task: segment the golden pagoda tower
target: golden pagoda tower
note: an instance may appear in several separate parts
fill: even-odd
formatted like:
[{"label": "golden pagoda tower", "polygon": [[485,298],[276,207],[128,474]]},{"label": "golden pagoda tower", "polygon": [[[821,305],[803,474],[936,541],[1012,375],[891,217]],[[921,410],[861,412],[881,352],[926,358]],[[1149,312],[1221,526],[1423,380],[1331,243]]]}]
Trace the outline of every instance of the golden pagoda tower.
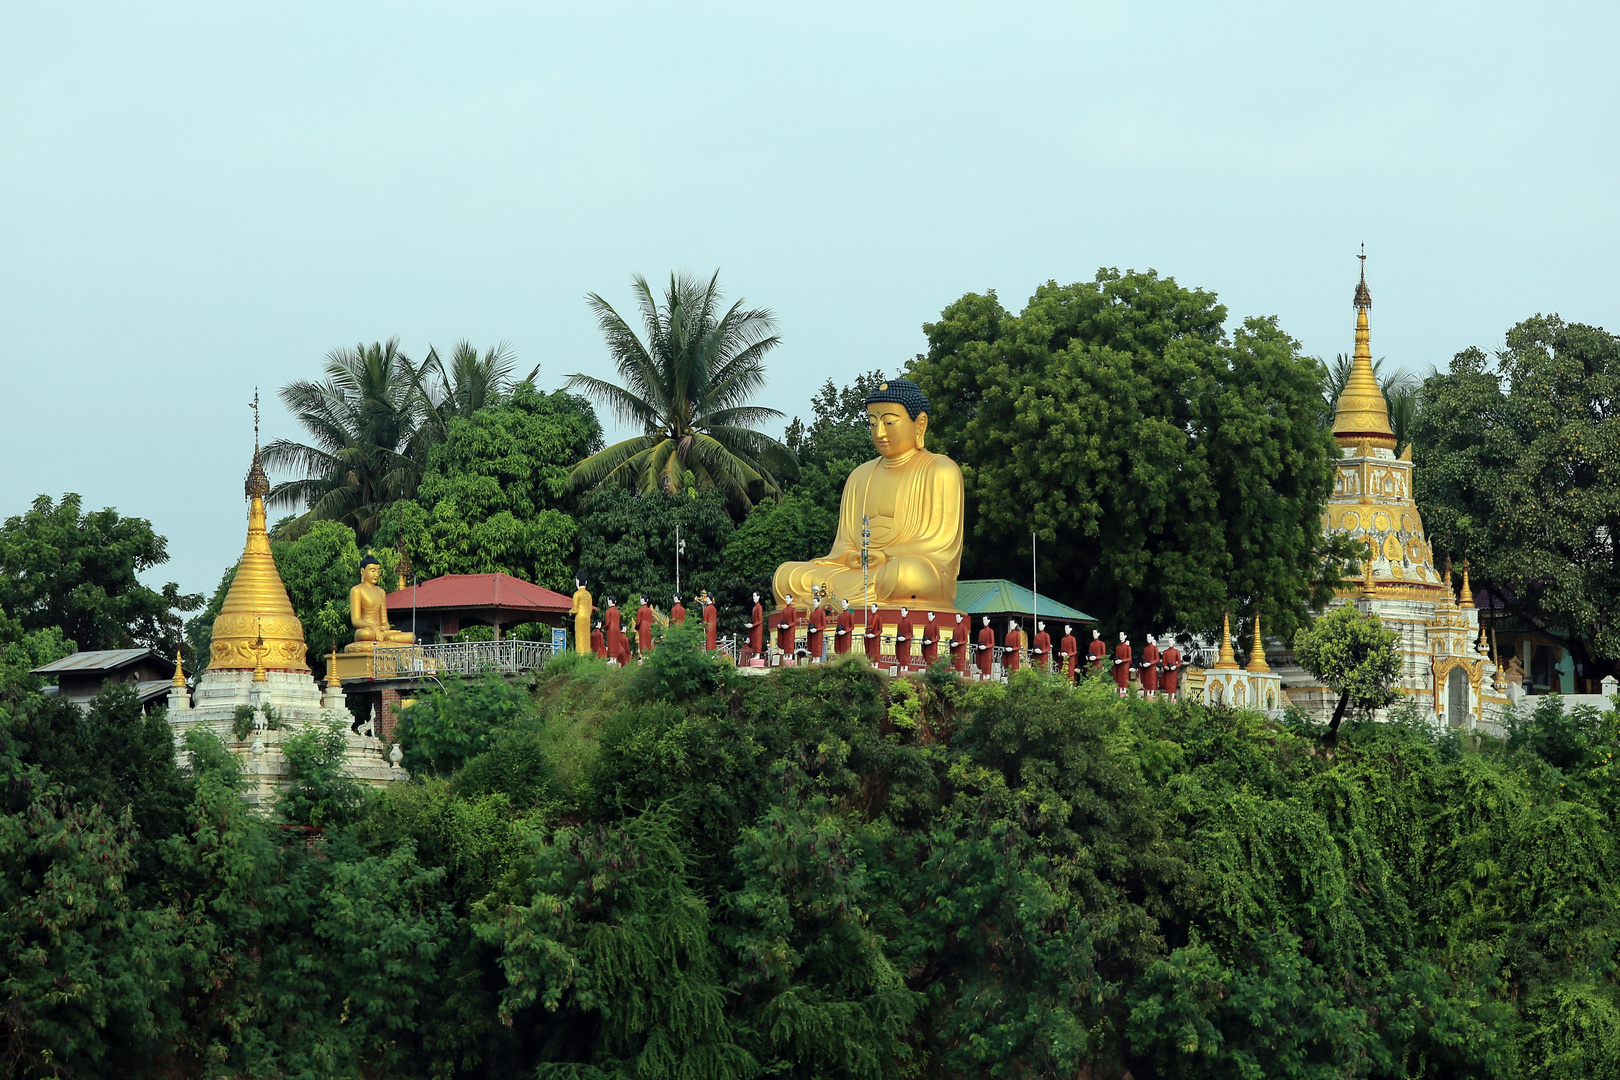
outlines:
[{"label": "golden pagoda tower", "polygon": [[303,630],[272,557],[267,531],[264,501],[270,490],[256,438],[253,461],[244,486],[249,503],[248,529],[244,551],[220,613],[214,623],[208,671],[263,670],[310,673]]}]

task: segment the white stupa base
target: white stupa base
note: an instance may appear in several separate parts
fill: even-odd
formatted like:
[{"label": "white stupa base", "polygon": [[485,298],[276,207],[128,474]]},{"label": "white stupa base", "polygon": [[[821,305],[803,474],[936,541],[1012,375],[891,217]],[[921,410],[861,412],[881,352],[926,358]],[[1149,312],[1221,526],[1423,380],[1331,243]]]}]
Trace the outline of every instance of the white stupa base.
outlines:
[{"label": "white stupa base", "polygon": [[[408,778],[408,774],[389,760],[387,747],[380,739],[351,730],[352,718],[338,689],[323,694],[310,674],[268,670],[265,682],[255,683],[251,670],[209,670],[200,677],[189,709],[168,713],[177,744],[183,744],[186,734],[196,729],[211,732],[243,760],[244,798],[257,805],[271,806],[288,773],[282,747],[286,740],[307,727],[341,725],[345,735],[344,772],[356,780],[375,787]],[[242,738],[237,735],[238,709],[258,709],[262,720],[254,723]]]}]

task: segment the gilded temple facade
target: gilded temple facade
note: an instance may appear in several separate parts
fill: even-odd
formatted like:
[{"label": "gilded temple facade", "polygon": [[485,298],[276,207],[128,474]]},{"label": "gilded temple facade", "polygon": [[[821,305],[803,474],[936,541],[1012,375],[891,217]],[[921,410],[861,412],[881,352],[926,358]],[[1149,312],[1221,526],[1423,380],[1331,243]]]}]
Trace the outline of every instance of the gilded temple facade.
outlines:
[{"label": "gilded temple facade", "polygon": [[[1348,536],[1362,553],[1360,581],[1340,592],[1329,606],[1353,604],[1362,612],[1376,614],[1385,627],[1398,632],[1402,665],[1395,689],[1434,722],[1458,729],[1499,729],[1508,702],[1486,648],[1465,570],[1461,598],[1454,590],[1449,571],[1436,566],[1413,495],[1413,465],[1410,446],[1398,455],[1386,403],[1371,363],[1369,320],[1371,301],[1364,270],[1355,292],[1356,328],[1352,371],[1336,407],[1333,433],[1340,453],[1332,494],[1322,518],[1323,531]],[[1332,715],[1338,696],[1289,660],[1279,671],[1289,701],[1324,719]]]}]

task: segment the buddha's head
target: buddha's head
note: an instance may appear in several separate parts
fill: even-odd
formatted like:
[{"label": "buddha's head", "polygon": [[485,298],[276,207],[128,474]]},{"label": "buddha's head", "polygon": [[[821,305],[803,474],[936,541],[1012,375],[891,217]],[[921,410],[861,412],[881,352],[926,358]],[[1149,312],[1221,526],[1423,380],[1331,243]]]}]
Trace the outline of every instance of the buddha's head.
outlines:
[{"label": "buddha's head", "polygon": [[919,387],[910,380],[897,378],[884,383],[865,398],[870,432],[875,448],[881,456],[890,459],[901,457],[923,447],[928,423],[928,400]]},{"label": "buddha's head", "polygon": [[361,580],[365,585],[376,586],[380,583],[381,565],[378,559],[370,555],[368,555],[361,560],[360,567]]}]

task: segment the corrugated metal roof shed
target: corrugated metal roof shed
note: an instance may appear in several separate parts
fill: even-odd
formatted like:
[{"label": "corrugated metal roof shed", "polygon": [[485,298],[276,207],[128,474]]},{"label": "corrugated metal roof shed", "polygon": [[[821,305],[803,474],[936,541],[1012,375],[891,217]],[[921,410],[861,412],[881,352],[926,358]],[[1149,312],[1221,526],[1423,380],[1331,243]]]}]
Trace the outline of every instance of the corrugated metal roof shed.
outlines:
[{"label": "corrugated metal roof shed", "polygon": [[79,652],[32,670],[34,674],[57,674],[65,672],[91,673],[118,670],[149,657],[163,663],[173,663],[172,658],[166,658],[148,649],[138,648],[134,649],[106,650]]},{"label": "corrugated metal roof shed", "polygon": [[976,615],[985,614],[1030,615],[1036,613],[1056,619],[1066,619],[1072,622],[1094,624],[1099,620],[1079,610],[1005,579],[958,580],[955,605],[964,612]]}]

